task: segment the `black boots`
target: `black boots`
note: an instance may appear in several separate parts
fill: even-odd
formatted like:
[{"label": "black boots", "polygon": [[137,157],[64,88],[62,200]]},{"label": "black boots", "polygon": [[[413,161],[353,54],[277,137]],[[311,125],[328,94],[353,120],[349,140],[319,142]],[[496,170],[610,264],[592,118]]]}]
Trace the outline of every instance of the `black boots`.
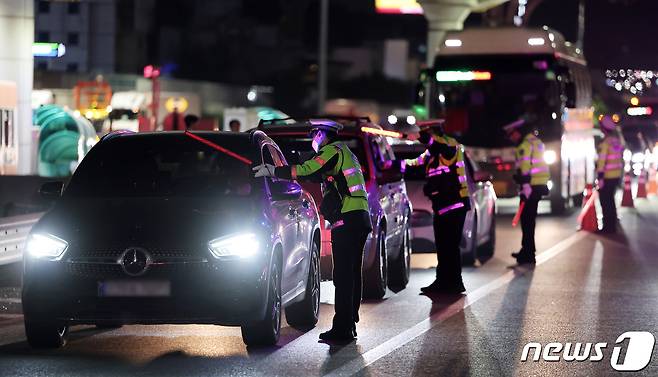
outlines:
[{"label": "black boots", "polygon": [[432,293],[455,294],[460,294],[466,291],[465,286],[464,288],[463,282],[460,282],[452,284],[448,284],[440,283],[437,279],[433,283],[428,286],[420,288],[422,293]]},{"label": "black boots", "polygon": [[530,254],[531,253],[524,253],[523,251],[519,251],[511,254],[517,261],[517,264],[521,265],[526,264],[530,264],[532,265],[536,264],[534,253]]},{"label": "black boots", "polygon": [[319,338],[324,341],[331,342],[348,343],[354,340],[356,336],[356,330],[354,326],[352,329],[343,329],[333,328],[327,331],[320,334]]}]

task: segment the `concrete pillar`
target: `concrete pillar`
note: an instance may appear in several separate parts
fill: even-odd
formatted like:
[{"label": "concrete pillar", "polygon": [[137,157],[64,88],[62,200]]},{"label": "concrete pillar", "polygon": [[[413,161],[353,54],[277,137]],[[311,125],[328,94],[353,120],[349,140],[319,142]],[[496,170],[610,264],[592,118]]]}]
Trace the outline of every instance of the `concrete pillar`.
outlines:
[{"label": "concrete pillar", "polygon": [[33,67],[32,44],[34,40],[34,0],[0,0],[0,80],[14,82],[17,86],[17,94],[18,104],[15,121],[18,150],[18,174],[25,175],[35,173],[33,160],[37,157],[33,155],[32,142],[32,122],[31,95],[33,84]]},{"label": "concrete pillar", "polygon": [[463,23],[472,11],[482,12],[509,1],[510,0],[417,0],[422,7],[428,23],[427,58],[427,63],[429,67],[433,66],[435,57],[439,50],[443,45],[447,31],[459,30],[463,29]]},{"label": "concrete pillar", "polygon": [[459,30],[463,29],[463,22],[471,12],[478,0],[418,0],[419,4],[423,7],[424,14],[428,22],[427,59],[427,63],[429,67],[433,66],[435,56],[443,45],[445,37],[447,32],[453,30]]}]

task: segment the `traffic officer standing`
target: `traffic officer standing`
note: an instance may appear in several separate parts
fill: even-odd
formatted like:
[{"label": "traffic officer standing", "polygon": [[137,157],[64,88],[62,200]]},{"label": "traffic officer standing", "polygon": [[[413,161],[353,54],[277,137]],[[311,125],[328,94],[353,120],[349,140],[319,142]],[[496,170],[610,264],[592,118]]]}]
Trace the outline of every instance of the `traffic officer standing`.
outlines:
[{"label": "traffic officer standing", "polygon": [[535,264],[535,254],[536,250],[535,241],[535,230],[538,204],[543,196],[548,195],[549,191],[547,184],[550,179],[550,173],[549,168],[544,159],[544,144],[535,134],[535,130],[525,124],[525,120],[519,120],[504,127],[508,137],[516,146],[515,156],[516,160],[516,172],[514,179],[520,187],[519,193],[521,202],[523,206],[521,214],[522,236],[522,247],[520,251],[512,254],[519,264]]},{"label": "traffic officer standing", "polygon": [[464,151],[463,146],[454,139],[443,132],[443,120],[432,120],[418,123],[421,130],[421,141],[427,145],[426,151],[417,158],[404,161],[409,166],[425,166],[426,176],[426,183],[424,187],[424,193],[432,201],[434,234],[438,262],[435,281],[428,286],[421,288],[423,293],[438,293],[459,294],[465,291],[461,273],[461,254],[459,246],[461,240],[466,214],[471,207],[465,171]]},{"label": "traffic officer standing", "polygon": [[313,158],[300,165],[277,167],[265,164],[254,168],[257,176],[275,176],[279,178],[317,181],[321,179],[323,183],[323,198],[320,211],[331,225],[333,264],[333,281],[335,288],[335,313],[332,329],[319,335],[322,340],[333,341],[352,341],[356,335],[355,323],[359,321],[358,311],[360,306],[362,291],[362,257],[367,236],[372,231],[365,182],[360,164],[357,158],[344,143],[335,140],[342,125],[330,120],[310,120],[311,126],[312,147],[317,153]]},{"label": "traffic officer standing", "polygon": [[598,148],[597,172],[599,196],[603,214],[603,226],[601,230],[602,233],[615,233],[617,225],[617,215],[615,203],[615,193],[620,184],[623,168],[623,153],[624,147],[617,135],[616,124],[610,116],[607,115],[602,117],[599,123],[601,128],[605,136]]}]

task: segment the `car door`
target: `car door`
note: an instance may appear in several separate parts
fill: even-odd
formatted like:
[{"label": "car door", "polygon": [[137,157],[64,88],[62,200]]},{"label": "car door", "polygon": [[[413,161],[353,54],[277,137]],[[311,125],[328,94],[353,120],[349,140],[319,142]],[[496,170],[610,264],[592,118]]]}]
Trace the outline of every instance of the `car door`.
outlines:
[{"label": "car door", "polygon": [[[303,263],[310,261],[309,257],[311,236],[315,222],[315,212],[312,208],[311,199],[310,195],[304,191],[299,198],[289,201],[288,206],[288,210],[289,216],[294,216],[294,239],[287,240],[290,246],[289,257],[286,262],[289,266],[290,272],[290,276],[296,283],[292,284],[293,293],[303,289],[308,270],[309,263]],[[276,166],[281,166],[288,165],[284,156],[276,145],[269,145],[270,151],[271,152]],[[291,237],[293,232],[291,231]]]},{"label": "car door", "polygon": [[465,159],[469,185],[469,190],[471,193],[472,202],[477,208],[477,236],[476,241],[478,242],[488,235],[489,227],[489,222],[487,197],[486,184],[483,182],[475,182],[474,175],[478,168],[468,156],[468,154],[465,154]]},{"label": "car door", "polygon": [[[401,224],[404,220],[400,210],[401,194],[399,182],[395,182],[378,179],[379,201],[386,218],[387,228],[387,251],[389,254],[398,249],[401,238]],[[392,162],[391,155],[387,149],[387,145],[382,142],[381,137],[370,137],[370,143],[377,177],[381,177],[383,168]]]},{"label": "car door", "polygon": [[[297,245],[298,222],[297,207],[296,200],[274,200],[270,194],[271,212],[273,222],[274,232],[278,231],[282,246],[282,255],[283,259],[282,268],[282,294],[285,295],[295,290],[298,283],[298,279],[296,275],[296,259],[294,256]],[[266,143],[261,146],[261,158],[263,163],[281,167],[283,163],[279,160],[277,165],[272,153],[272,146]],[[268,192],[271,192],[269,188],[273,181],[278,179],[273,177],[268,177],[266,180],[268,187]]]}]

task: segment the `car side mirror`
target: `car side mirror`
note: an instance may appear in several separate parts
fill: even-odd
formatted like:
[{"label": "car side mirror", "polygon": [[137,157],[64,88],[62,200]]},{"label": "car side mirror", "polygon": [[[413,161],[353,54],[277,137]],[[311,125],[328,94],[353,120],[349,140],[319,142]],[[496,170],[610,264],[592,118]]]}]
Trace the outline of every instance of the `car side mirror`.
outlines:
[{"label": "car side mirror", "polygon": [[297,199],[301,197],[302,189],[301,185],[294,181],[280,180],[271,180],[269,183],[269,189],[273,200],[292,200]]},{"label": "car side mirror", "polygon": [[45,199],[53,200],[57,199],[61,197],[64,184],[62,181],[53,181],[51,182],[47,182],[42,185],[39,190],[39,194]]},{"label": "car side mirror", "polygon": [[480,170],[473,173],[473,178],[475,182],[483,183],[488,182],[493,180],[493,176],[489,173],[485,171]]},{"label": "car side mirror", "polygon": [[394,182],[402,180],[403,176],[401,161],[396,160],[389,166],[386,167],[381,170],[377,177],[377,183],[382,184]]}]

